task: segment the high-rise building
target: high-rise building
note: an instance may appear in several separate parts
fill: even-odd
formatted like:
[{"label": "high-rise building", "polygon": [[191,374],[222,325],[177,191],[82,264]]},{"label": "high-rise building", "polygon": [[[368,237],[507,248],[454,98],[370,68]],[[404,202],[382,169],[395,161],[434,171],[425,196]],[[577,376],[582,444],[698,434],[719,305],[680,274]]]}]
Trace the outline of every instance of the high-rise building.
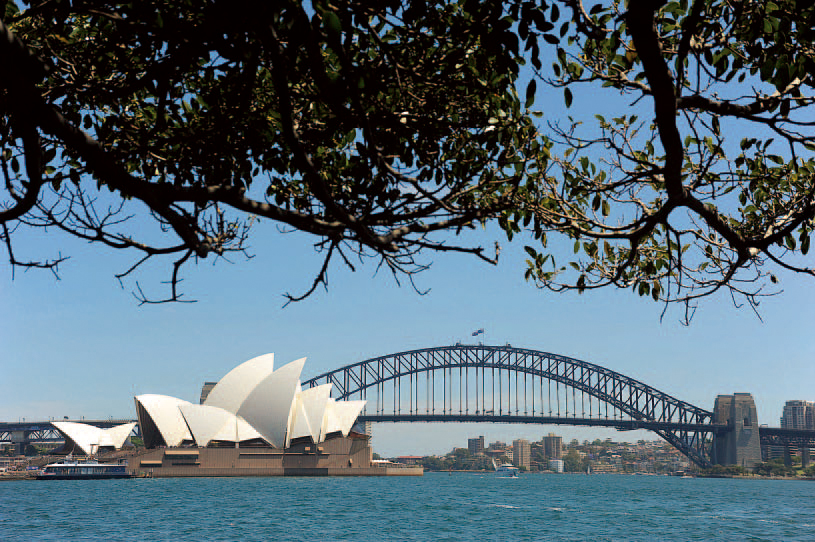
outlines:
[{"label": "high-rise building", "polygon": [[781,418],[781,427],[788,429],[815,429],[815,402],[799,400],[790,400],[785,404]]},{"label": "high-rise building", "polygon": [[484,436],[480,436],[477,438],[468,439],[468,447],[470,454],[475,455],[484,455],[485,447],[485,443]]},{"label": "high-rise building", "polygon": [[518,467],[523,467],[529,469],[531,462],[531,447],[529,441],[522,439],[513,441],[513,454],[512,456],[513,464]]},{"label": "high-rise building", "polygon": [[561,459],[563,446],[562,441],[562,437],[553,433],[549,433],[548,435],[543,437],[542,442],[543,440],[544,455],[550,459]]},{"label": "high-rise building", "polygon": [[218,382],[205,382],[202,387],[200,399],[199,404],[203,405],[212,389],[213,389]]}]

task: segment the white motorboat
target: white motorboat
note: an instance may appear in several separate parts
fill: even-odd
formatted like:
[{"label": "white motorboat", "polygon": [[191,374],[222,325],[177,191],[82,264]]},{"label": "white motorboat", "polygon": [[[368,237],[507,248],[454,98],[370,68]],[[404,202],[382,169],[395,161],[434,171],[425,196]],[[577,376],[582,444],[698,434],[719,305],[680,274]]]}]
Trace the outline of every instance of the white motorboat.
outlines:
[{"label": "white motorboat", "polygon": [[496,465],[495,461],[492,460],[493,465],[497,477],[508,478],[517,478],[519,475],[519,469],[509,463],[505,463],[500,465]]}]

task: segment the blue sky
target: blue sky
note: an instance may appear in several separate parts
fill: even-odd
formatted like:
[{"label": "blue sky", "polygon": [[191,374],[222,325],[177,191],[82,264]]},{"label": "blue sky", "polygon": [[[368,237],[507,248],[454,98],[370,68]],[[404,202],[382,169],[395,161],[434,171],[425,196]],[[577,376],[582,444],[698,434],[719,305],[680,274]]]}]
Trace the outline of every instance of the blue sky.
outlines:
[{"label": "blue sky", "polygon": [[[136,256],[93,247],[51,232],[26,232],[15,245],[19,259],[65,254],[72,258],[62,265],[59,282],[48,271],[17,272],[14,280],[7,264],[0,266],[0,421],[76,418],[134,418],[133,395],[158,392],[197,402],[203,381],[217,380],[237,364],[263,353],[275,352],[278,365],[307,355],[303,379],[353,362],[410,349],[472,342],[471,331],[485,327],[485,342],[531,348],[582,359],[613,369],[704,408],[711,409],[717,393],[750,392],[756,399],[760,424],[778,425],[784,401],[791,399],[815,400],[814,280],[779,272],[783,294],[761,302],[762,323],[749,308],[735,309],[727,293],[703,300],[690,327],[679,324],[680,310],[670,310],[660,322],[661,305],[628,292],[609,289],[586,293],[552,294],[524,281],[524,239],[510,244],[486,231],[467,235],[489,247],[498,238],[504,247],[499,265],[493,267],[463,255],[425,255],[432,268],[418,276],[418,287],[431,289],[422,297],[405,285],[398,287],[387,272],[375,275],[375,264],[362,265],[355,274],[336,264],[332,269],[329,289],[283,309],[285,292],[300,293],[308,288],[322,261],[304,234],[281,235],[271,222],[258,226],[251,243],[255,259],[233,263],[204,261],[185,270],[183,288],[198,303],[138,306],[128,288],[122,289],[113,275],[130,267]],[[381,424],[374,428],[374,448],[384,455],[444,453],[474,436],[484,435],[488,442],[523,437],[536,440],[550,431],[572,438],[656,439],[650,433],[540,426]],[[566,113],[591,118],[600,97],[604,116],[641,112],[648,116],[651,100],[643,100],[635,110],[609,92],[600,96],[580,86],[572,110],[562,110],[562,92],[538,86],[538,101],[546,110],[545,120],[565,119]],[[155,296],[163,295],[159,282],[170,275],[169,263],[148,267],[137,278]]]},{"label": "blue sky", "polygon": [[[566,355],[606,366],[709,410],[717,393],[750,392],[756,397],[760,422],[777,426],[784,400],[814,399],[813,284],[804,278],[782,275],[783,295],[762,301],[762,322],[748,309],[736,309],[725,295],[704,301],[690,327],[681,326],[678,311],[670,311],[660,323],[662,306],[624,291],[607,289],[581,295],[544,292],[523,281],[524,259],[521,242],[505,246],[499,265],[494,267],[457,255],[430,256],[434,265],[417,279],[420,287],[432,289],[423,297],[367,264],[355,273],[335,266],[327,293],[321,290],[305,301],[283,308],[282,292],[306,289],[321,262],[302,234],[282,235],[269,223],[260,226],[253,243],[256,258],[231,264],[203,262],[185,272],[185,289],[198,303],[138,306],[128,290],[121,289],[113,274],[127,268],[129,257],[61,238],[32,233],[26,240],[25,249],[61,250],[73,257],[62,266],[60,282],[46,272],[18,272],[13,281],[8,266],[0,267],[0,339],[3,363],[0,384],[0,420],[78,418],[134,417],[133,395],[158,392],[197,402],[202,382],[218,379],[234,366],[261,353],[275,352],[278,365],[307,355],[303,379],[356,361],[415,348],[472,342],[471,331],[486,328],[486,343],[521,346]],[[537,439],[551,431],[570,439],[612,438],[619,441],[655,437],[648,433],[560,427],[458,424],[384,424],[374,427],[374,448],[384,455],[443,453],[466,444],[466,438],[483,434],[487,440]],[[139,276],[144,286],[158,288],[168,269],[158,267]],[[489,234],[478,234],[489,244]]]}]

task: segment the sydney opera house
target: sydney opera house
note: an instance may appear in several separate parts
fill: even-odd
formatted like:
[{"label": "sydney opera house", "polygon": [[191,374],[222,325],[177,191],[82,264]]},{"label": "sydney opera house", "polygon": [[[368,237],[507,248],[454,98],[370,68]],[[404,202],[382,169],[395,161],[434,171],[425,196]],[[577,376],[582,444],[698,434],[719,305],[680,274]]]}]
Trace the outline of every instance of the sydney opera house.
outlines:
[{"label": "sydney opera house", "polygon": [[350,475],[422,474],[405,470],[374,466],[371,460],[370,437],[352,429],[366,401],[339,401],[331,398],[331,383],[303,390],[300,384],[300,376],[305,362],[303,358],[274,369],[274,354],[266,354],[252,359],[233,369],[220,380],[198,404],[165,395],[146,394],[135,397],[137,415],[146,450],[130,459],[128,468],[135,474],[154,476]]},{"label": "sydney opera house", "polygon": [[[135,397],[136,412],[145,449],[135,450],[128,461],[128,469],[135,475],[159,477],[196,476],[352,475],[421,475],[421,470],[373,464],[369,436],[353,429],[366,401],[338,401],[331,397],[331,383],[303,390],[299,381],[305,357],[274,369],[274,354],[266,354],[252,359],[234,368],[203,395],[199,405],[167,395],[147,394]],[[65,450],[85,455],[120,449],[127,444],[135,422],[104,429],[85,424],[65,421],[52,423],[65,438]]]},{"label": "sydney opera house", "polygon": [[330,397],[331,383],[304,390],[300,387],[300,375],[306,358],[295,361],[274,370],[274,354],[268,354],[245,362],[231,371],[219,381],[209,393],[201,405],[163,395],[140,395],[135,398],[136,410],[146,448],[187,446],[208,447],[269,447],[279,449],[289,448],[293,442],[323,443],[328,437],[340,435],[346,438],[364,405],[365,401],[335,401]]}]

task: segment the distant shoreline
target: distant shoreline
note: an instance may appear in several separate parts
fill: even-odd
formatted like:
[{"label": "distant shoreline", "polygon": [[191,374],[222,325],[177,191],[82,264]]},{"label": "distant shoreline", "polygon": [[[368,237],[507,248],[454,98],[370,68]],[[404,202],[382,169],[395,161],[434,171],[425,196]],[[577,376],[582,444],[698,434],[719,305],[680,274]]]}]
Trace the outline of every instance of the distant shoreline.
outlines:
[{"label": "distant shoreline", "polygon": [[[800,481],[808,481],[815,482],[815,477],[791,477],[752,475],[713,474],[709,475],[701,474],[693,474],[689,478],[722,478],[752,480],[771,480]],[[666,477],[682,478],[679,476],[668,474],[634,473],[607,472],[609,473],[594,473],[588,476],[612,475],[617,476],[640,476],[644,475]],[[425,470],[425,473],[456,473],[479,474],[493,474],[495,471],[479,470]],[[520,474],[523,475],[587,475],[583,472],[566,472],[558,473],[551,471],[526,471]]]}]

